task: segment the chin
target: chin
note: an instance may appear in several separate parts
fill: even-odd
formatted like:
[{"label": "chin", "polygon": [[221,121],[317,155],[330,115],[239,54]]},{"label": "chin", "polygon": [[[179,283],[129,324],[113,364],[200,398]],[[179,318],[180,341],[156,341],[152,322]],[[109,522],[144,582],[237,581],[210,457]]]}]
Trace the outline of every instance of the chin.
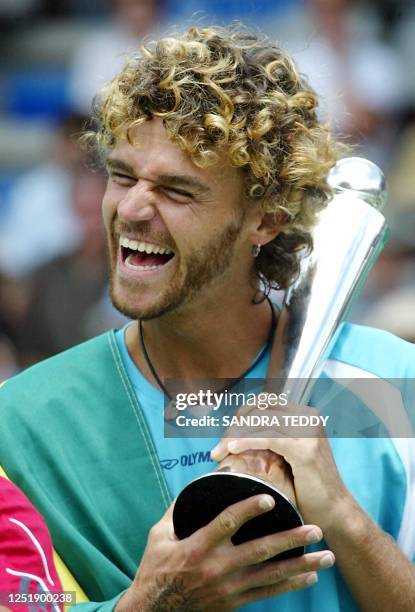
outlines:
[{"label": "chin", "polygon": [[129,295],[124,291],[111,290],[110,296],[113,305],[120,313],[129,318],[134,320],[152,318],[158,316],[159,309],[155,303],[146,305],[138,303],[131,295]]},{"label": "chin", "polygon": [[168,294],[160,295],[156,298],[150,299],[145,303],[139,289],[129,290],[120,286],[116,283],[111,283],[110,291],[110,295],[113,306],[126,317],[135,320],[149,320],[157,318],[175,309],[178,305]]}]

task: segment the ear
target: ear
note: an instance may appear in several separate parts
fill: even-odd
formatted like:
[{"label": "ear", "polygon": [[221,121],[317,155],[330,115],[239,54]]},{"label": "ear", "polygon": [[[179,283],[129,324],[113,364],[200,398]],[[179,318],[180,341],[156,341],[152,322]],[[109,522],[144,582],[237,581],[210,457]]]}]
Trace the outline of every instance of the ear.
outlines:
[{"label": "ear", "polygon": [[253,245],[259,245],[263,246],[270,242],[280,233],[284,223],[283,215],[275,213],[262,213],[257,218],[254,226],[249,233],[249,237]]}]

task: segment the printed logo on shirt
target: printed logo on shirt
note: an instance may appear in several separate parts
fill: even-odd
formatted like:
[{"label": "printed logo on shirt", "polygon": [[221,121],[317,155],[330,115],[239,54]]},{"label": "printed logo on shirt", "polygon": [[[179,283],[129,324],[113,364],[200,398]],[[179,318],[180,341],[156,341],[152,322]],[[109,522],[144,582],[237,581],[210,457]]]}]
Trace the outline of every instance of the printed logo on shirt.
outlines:
[{"label": "printed logo on shirt", "polygon": [[160,461],[162,467],[167,470],[170,470],[179,465],[182,467],[191,466],[197,464],[210,462],[213,463],[212,459],[210,457],[210,451],[201,451],[193,453],[184,454],[177,458],[169,459],[165,459]]}]

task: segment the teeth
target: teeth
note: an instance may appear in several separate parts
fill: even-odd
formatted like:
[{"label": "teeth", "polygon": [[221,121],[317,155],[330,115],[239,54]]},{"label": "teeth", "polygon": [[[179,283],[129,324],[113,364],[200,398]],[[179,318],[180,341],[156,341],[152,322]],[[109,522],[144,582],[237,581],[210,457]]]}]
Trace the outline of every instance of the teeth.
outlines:
[{"label": "teeth", "polygon": [[155,254],[170,254],[173,252],[167,248],[163,248],[153,244],[144,242],[140,242],[136,240],[130,240],[122,235],[119,242],[121,246],[127,248],[141,252],[144,252],[148,254],[154,253]]},{"label": "teeth", "polygon": [[129,255],[125,261],[125,263],[126,267],[132,270],[149,270],[158,269],[164,266],[161,265],[149,265],[151,266],[143,265],[135,265],[130,262],[131,255]]}]

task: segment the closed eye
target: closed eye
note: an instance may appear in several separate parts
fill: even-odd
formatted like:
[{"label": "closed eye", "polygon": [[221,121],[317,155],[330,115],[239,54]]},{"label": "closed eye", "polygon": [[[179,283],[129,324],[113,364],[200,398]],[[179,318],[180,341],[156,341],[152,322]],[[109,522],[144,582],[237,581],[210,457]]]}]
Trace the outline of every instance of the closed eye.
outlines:
[{"label": "closed eye", "polygon": [[[186,203],[194,197],[193,193],[174,187],[164,186],[161,184],[154,186],[158,191],[166,195],[170,199],[179,203]],[[119,170],[115,167],[110,166],[107,168],[109,179],[118,185],[128,187],[134,186],[139,179],[134,176]]]},{"label": "closed eye", "polygon": [[169,188],[165,187],[164,189],[163,187],[163,192],[171,198],[179,202],[183,202],[188,201],[188,200],[193,198],[193,194],[182,190],[171,188]]},{"label": "closed eye", "polygon": [[129,175],[113,170],[109,170],[108,174],[110,179],[122,185],[129,185],[136,182],[136,179]]}]

